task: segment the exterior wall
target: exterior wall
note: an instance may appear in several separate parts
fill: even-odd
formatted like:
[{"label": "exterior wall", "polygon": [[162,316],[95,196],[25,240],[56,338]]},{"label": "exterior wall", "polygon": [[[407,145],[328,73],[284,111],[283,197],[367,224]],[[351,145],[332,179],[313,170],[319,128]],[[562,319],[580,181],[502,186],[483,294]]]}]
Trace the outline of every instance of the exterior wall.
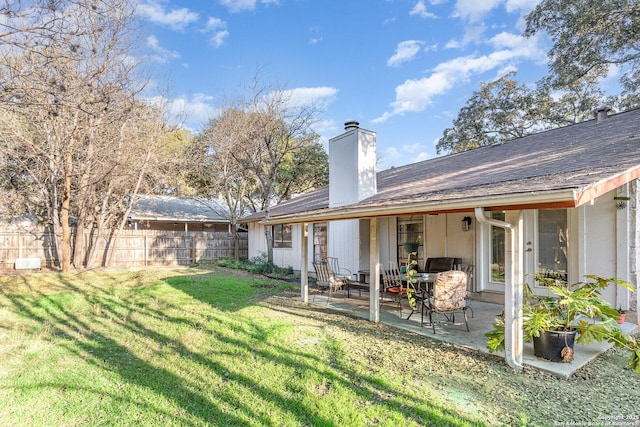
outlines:
[{"label": "exterior wall", "polygon": [[360,269],[360,246],[361,242],[360,235],[360,227],[359,220],[345,220],[341,221],[332,221],[328,223],[328,237],[327,242],[328,256],[339,258],[340,268],[344,268],[354,273]]},{"label": "exterior wall", "polygon": [[629,282],[635,287],[637,291],[631,294],[630,303],[630,313],[635,314],[635,319],[629,319],[637,324],[640,317],[640,308],[638,305],[638,295],[640,292],[638,278],[638,272],[640,268],[640,212],[639,208],[640,204],[640,180],[636,180],[629,184],[629,194],[630,200],[628,206],[630,218],[629,219],[629,241],[630,245],[629,268]]},{"label": "exterior wall", "polygon": [[248,223],[248,255],[249,259],[260,256],[263,253],[267,253],[267,248],[266,241],[264,233],[264,226],[256,222]]},{"label": "exterior wall", "polygon": [[[626,280],[624,272],[619,272],[617,266],[617,250],[616,207],[613,198],[616,194],[612,192],[604,195],[596,200],[594,204],[578,208],[584,210],[583,220],[579,224],[579,231],[584,237],[584,244],[581,248],[583,252],[579,259],[584,261],[580,268],[578,280],[583,281],[586,274],[604,277],[617,277]],[[616,288],[610,287],[603,291],[603,297],[613,305],[617,303]]]},{"label": "exterior wall", "polygon": [[[292,225],[292,248],[273,248],[273,260],[274,264],[283,267],[288,267],[290,266],[296,270],[300,270],[301,248],[301,242],[300,242],[302,230],[302,226],[299,224]],[[263,233],[262,239],[266,241]]]},{"label": "exterior wall", "polygon": [[[292,266],[295,270],[300,270],[300,255],[301,251],[300,244],[301,225],[292,225],[292,248],[274,248],[273,253],[273,260],[274,264],[283,267]],[[262,256],[267,253],[267,244],[265,236],[265,226],[256,222],[249,224],[248,230],[249,242],[248,255],[249,253],[249,259]]]}]

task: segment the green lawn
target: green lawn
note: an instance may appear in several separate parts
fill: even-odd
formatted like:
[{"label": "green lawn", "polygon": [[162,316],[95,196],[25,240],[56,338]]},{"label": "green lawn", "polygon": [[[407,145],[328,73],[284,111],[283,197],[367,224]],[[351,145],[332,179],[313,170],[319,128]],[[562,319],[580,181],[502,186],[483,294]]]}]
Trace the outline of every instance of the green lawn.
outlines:
[{"label": "green lawn", "polygon": [[425,397],[429,395],[420,385],[406,387],[406,379],[394,372],[369,366],[366,360],[346,356],[344,340],[331,334],[331,328],[314,325],[303,326],[305,317],[288,315],[263,303],[266,298],[287,288],[282,282],[254,279],[221,270],[185,269],[152,269],[148,271],[112,270],[66,274],[48,273],[0,277],[0,424],[20,426],[126,425],[308,426],[379,425],[479,425],[479,419],[470,419]]}]

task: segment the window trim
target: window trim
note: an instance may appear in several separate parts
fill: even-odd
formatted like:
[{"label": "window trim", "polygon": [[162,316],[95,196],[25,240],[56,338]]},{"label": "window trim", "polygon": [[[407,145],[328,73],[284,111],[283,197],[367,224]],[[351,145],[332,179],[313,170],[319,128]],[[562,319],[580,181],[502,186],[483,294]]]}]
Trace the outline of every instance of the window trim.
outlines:
[{"label": "window trim", "polygon": [[[273,245],[274,249],[288,249],[292,248],[292,239],[293,241],[292,232],[292,224],[278,224],[273,226],[272,227],[272,233]],[[288,232],[285,231],[288,229]]]}]

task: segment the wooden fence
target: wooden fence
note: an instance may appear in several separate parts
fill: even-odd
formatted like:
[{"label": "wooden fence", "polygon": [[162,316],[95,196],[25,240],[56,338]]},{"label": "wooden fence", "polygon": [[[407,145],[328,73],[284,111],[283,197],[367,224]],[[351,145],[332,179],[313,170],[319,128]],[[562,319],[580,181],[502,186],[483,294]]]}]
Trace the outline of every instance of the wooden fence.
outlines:
[{"label": "wooden fence", "polygon": [[[198,263],[205,263],[234,256],[234,243],[232,234],[224,232],[200,232],[137,230],[124,230],[118,237],[112,264],[111,266],[116,267],[188,265]],[[53,234],[42,229],[36,228],[30,230],[0,231],[0,271],[15,270],[17,260],[40,260],[43,267],[54,268],[60,263],[55,248]],[[107,257],[106,246],[114,247],[108,235],[98,239],[97,244],[98,258],[95,265],[104,265]],[[245,260],[248,256],[248,239],[246,233],[240,233],[239,238],[239,257]],[[89,236],[85,236],[85,242],[89,242]]]}]

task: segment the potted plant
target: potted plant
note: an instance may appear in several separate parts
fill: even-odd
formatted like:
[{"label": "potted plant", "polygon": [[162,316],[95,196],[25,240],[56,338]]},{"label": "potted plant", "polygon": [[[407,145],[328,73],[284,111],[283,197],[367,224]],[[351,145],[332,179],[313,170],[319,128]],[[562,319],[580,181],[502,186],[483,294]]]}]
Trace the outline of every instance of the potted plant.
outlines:
[{"label": "potted plant", "polygon": [[422,243],[422,237],[418,235],[415,242],[407,242],[403,243],[403,248],[408,254],[415,253],[417,254],[419,247]]},{"label": "potted plant", "polygon": [[618,315],[617,319],[617,323],[619,324],[623,324],[625,321],[627,311],[619,307],[617,310]]},{"label": "potted plant", "polygon": [[[626,348],[632,353],[628,364],[636,373],[640,373],[640,346],[634,337],[624,334],[616,322],[619,312],[601,298],[601,291],[614,283],[634,291],[633,287],[623,280],[602,278],[598,276],[587,275],[591,282],[581,282],[571,285],[558,279],[536,277],[535,280],[547,286],[556,296],[540,297],[534,295],[528,285],[525,286],[523,306],[523,333],[525,341],[529,342],[533,341],[535,354],[549,360],[569,362],[573,359],[573,343],[586,343],[607,341],[619,347]],[[504,349],[504,314],[494,322],[494,328],[485,334],[490,352]]]}]

